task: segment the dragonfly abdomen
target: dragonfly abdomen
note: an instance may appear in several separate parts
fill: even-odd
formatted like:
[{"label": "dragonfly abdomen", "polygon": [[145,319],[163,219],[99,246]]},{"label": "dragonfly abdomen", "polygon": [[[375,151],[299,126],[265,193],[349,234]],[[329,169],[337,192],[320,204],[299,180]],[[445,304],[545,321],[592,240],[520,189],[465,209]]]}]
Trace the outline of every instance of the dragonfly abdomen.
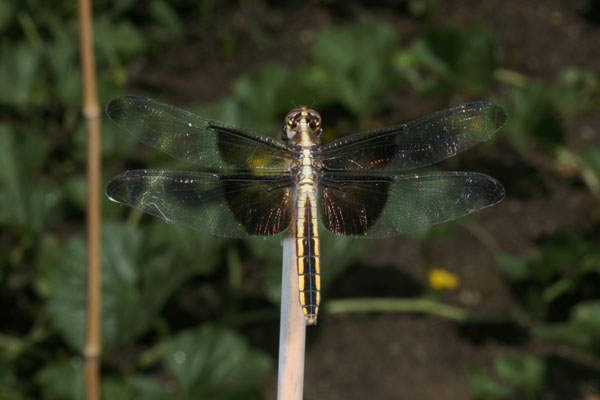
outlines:
[{"label": "dragonfly abdomen", "polygon": [[316,325],[318,310],[320,301],[320,258],[319,239],[317,219],[316,197],[313,188],[311,186],[298,188],[298,201],[296,221],[296,243],[299,295],[300,305],[301,305],[308,324],[311,325]]}]

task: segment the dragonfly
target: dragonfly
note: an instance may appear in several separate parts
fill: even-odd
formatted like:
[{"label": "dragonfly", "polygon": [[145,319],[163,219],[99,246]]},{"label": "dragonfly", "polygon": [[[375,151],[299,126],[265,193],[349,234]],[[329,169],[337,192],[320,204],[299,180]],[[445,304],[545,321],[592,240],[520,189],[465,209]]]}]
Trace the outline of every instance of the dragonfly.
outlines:
[{"label": "dragonfly", "polygon": [[110,119],[146,144],[175,158],[196,165],[198,171],[183,171],[142,169],[123,172],[108,182],[106,193],[110,200],[135,208],[171,223],[179,223],[196,230],[223,237],[274,236],[290,230],[295,243],[300,305],[308,325],[316,325],[321,296],[321,282],[319,226],[335,235],[363,238],[383,238],[426,230],[434,225],[462,217],[500,202],[505,196],[504,187],[495,179],[482,173],[447,171],[402,173],[409,170],[422,168],[456,155],[480,142],[489,139],[507,121],[507,114],[500,106],[487,102],[472,102],[455,106],[403,124],[354,134],[321,144],[323,132],[321,115],[308,107],[293,108],[285,117],[280,141],[230,124],[204,118],[179,108],[148,98],[128,95],[112,99],[105,108]]}]

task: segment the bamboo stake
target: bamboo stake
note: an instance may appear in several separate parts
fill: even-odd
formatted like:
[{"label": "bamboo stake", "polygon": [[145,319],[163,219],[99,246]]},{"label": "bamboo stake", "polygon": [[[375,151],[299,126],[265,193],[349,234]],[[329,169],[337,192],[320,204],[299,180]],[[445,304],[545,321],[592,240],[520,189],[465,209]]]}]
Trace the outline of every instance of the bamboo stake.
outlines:
[{"label": "bamboo stake", "polygon": [[92,24],[92,13],[90,0],[78,0],[80,27],[80,42],[81,64],[83,84],[83,114],[86,121],[87,133],[87,234],[88,252],[86,342],[83,352],[84,362],[84,376],[85,398],[89,400],[99,400],[101,342],[100,341],[100,296],[101,290],[100,267],[100,188],[101,172],[100,112],[97,97],[95,63],[94,56]]},{"label": "bamboo stake", "polygon": [[290,229],[283,240],[283,265],[281,307],[278,379],[278,400],[301,400],[303,395],[304,361],[306,321],[299,303],[298,294],[298,278],[296,262],[296,250],[293,229]]}]

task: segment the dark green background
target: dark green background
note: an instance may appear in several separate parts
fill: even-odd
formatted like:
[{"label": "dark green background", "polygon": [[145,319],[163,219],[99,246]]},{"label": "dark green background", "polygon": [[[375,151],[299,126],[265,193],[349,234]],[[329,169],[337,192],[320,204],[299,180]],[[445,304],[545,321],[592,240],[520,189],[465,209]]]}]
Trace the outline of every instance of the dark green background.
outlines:
[{"label": "dark green background", "polygon": [[[487,99],[506,107],[510,121],[492,140],[437,166],[441,169],[477,171],[497,177],[506,188],[508,198],[494,208],[418,235],[370,242],[323,235],[323,307],[317,327],[308,329],[305,384],[305,399],[542,399],[590,399],[600,395],[600,85],[600,11],[595,1],[406,1],[294,2],[128,1],[94,3],[98,85],[101,104],[125,92],[153,97],[211,117],[279,137],[283,115],[296,104],[310,104],[323,115],[326,141],[355,131],[400,123],[457,103]],[[81,352],[84,330],[85,280],[85,132],[81,112],[77,11],[73,2],[15,1],[0,0],[0,399],[81,399]],[[142,215],[103,198],[103,399],[254,399],[275,397],[281,250],[278,239],[237,241],[212,237]],[[142,167],[192,169],[145,146],[103,118],[103,182],[123,170]],[[406,312],[330,313],[328,303],[359,309],[375,296]],[[457,275],[461,285],[453,290],[435,290],[426,279],[431,268],[442,268]],[[340,299],[362,300],[352,305]]]}]

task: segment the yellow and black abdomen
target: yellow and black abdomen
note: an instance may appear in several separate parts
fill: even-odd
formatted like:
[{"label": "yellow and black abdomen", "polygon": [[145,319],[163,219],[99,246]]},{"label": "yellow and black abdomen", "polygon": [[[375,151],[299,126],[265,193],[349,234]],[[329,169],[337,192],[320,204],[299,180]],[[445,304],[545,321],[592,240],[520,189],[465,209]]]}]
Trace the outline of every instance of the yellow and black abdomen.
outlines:
[{"label": "yellow and black abdomen", "polygon": [[297,265],[299,281],[299,297],[303,312],[309,325],[316,325],[320,296],[320,256],[316,200],[312,187],[304,190],[299,190],[296,223],[296,237]]}]

